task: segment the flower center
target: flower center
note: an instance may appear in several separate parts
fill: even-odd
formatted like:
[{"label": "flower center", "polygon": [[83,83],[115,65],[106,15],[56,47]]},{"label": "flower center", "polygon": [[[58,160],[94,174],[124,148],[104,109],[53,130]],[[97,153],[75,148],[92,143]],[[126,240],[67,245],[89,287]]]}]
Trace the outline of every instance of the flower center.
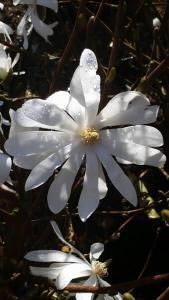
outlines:
[{"label": "flower center", "polygon": [[92,262],[92,269],[95,274],[101,277],[103,277],[107,275],[108,275],[107,267],[106,263],[103,263],[99,261],[96,261]]},{"label": "flower center", "polygon": [[99,132],[94,128],[86,128],[88,129],[83,129],[85,130],[81,131],[80,135],[84,143],[88,144],[92,144],[96,143],[99,139]]}]

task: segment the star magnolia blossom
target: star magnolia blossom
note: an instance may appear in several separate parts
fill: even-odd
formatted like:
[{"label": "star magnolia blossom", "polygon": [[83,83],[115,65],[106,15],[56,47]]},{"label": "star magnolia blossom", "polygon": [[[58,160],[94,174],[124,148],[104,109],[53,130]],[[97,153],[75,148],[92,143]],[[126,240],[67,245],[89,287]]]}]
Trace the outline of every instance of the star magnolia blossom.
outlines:
[{"label": "star magnolia blossom", "polygon": [[[25,259],[35,262],[40,262],[53,263],[48,267],[30,267],[30,270],[33,275],[38,276],[46,277],[50,279],[54,280],[57,289],[64,289],[72,280],[76,279],[80,279],[81,285],[98,286],[111,286],[101,278],[107,275],[107,264],[97,260],[100,256],[104,250],[104,245],[101,243],[95,243],[91,245],[89,257],[90,257],[90,264],[86,259],[83,254],[65,240],[62,235],[57,225],[54,221],[51,221],[51,224],[55,232],[59,239],[71,249],[71,253],[66,253],[61,251],[53,250],[41,250],[29,252],[26,254]],[[76,300],[91,300],[94,298],[94,294],[90,293],[76,293]],[[113,298],[107,295],[101,295],[96,299],[103,300],[101,299],[110,300],[123,300],[119,293],[118,295],[114,296]],[[88,276],[88,279],[84,281],[83,278]],[[74,253],[75,255],[71,254]]]},{"label": "star magnolia blossom", "polygon": [[[58,23],[57,21],[53,23],[48,25],[46,24],[39,18],[37,10],[37,5],[43,6],[51,9],[56,12],[58,11],[58,1],[56,0],[13,0],[13,4],[16,5],[20,4],[24,4],[28,5],[28,8],[26,12],[20,22],[17,28],[17,34],[24,37],[24,42],[23,46],[26,50],[28,47],[28,40],[27,36],[29,35],[32,30],[33,27],[37,33],[41,36],[48,42],[48,36],[49,36],[53,34],[53,29]],[[27,26],[30,20],[30,25],[28,30]]]},{"label": "star magnolia blossom", "polygon": [[[146,96],[138,92],[132,91],[124,92],[117,95],[111,99],[105,108],[97,115],[100,99],[100,77],[96,74],[97,68],[97,61],[93,52],[89,49],[85,49],[82,54],[80,59],[80,63],[73,76],[70,86],[70,93],[61,91],[53,94],[45,100],[37,99],[28,100],[15,114],[15,122],[25,127],[29,128],[29,132],[24,131],[16,133],[6,142],[5,147],[8,153],[15,156],[15,164],[23,168],[32,169],[24,187],[27,191],[37,187],[47,181],[49,177],[53,174],[54,170],[63,164],[61,169],[50,186],[47,198],[50,210],[54,213],[59,213],[65,206],[71,193],[71,189],[77,173],[84,159],[86,167],[84,178],[83,186],[78,206],[78,210],[81,220],[84,221],[93,213],[99,204],[99,200],[105,197],[107,190],[105,178],[102,167],[103,166],[108,176],[112,183],[125,199],[135,206],[137,205],[137,197],[135,189],[132,183],[119,166],[116,161],[125,164],[132,164],[156,166],[159,167],[164,165],[166,159],[165,155],[153,147],[158,147],[163,145],[163,139],[161,134],[156,128],[145,125],[137,125],[151,123],[156,120],[158,111],[158,105],[150,106],[150,103]],[[108,127],[126,125],[133,125],[129,127],[105,129]],[[116,160],[112,157],[115,156]]]}]

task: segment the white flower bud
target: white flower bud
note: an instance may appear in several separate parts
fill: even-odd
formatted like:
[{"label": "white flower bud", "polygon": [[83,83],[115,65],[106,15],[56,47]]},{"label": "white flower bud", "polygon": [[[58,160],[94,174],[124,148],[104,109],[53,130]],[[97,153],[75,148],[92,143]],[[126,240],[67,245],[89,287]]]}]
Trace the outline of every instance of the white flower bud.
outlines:
[{"label": "white flower bud", "polygon": [[158,19],[157,17],[153,19],[153,25],[154,29],[159,29],[161,25],[161,23],[159,19],[159,17]]}]

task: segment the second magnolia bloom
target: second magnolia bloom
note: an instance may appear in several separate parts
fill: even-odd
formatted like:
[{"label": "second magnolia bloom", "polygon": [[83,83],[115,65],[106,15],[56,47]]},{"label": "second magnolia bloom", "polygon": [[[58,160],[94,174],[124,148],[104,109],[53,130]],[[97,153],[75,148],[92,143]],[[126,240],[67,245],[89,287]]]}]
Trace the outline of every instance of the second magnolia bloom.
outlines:
[{"label": "second magnolia bloom", "polygon": [[[26,190],[30,190],[39,186],[46,182],[53,173],[55,169],[63,164],[61,169],[50,186],[47,198],[50,210],[55,213],[59,213],[67,204],[76,175],[84,159],[86,167],[85,172],[83,186],[78,206],[79,216],[83,222],[95,211],[99,204],[100,199],[104,198],[107,192],[107,187],[105,177],[103,171],[103,166],[112,183],[125,199],[135,206],[137,205],[137,197],[135,189],[132,183],[119,166],[117,161],[124,164],[132,164],[156,166],[159,167],[164,165],[166,158],[164,154],[155,148],[163,145],[163,139],[161,133],[155,128],[144,124],[155,122],[158,114],[158,105],[150,106],[150,103],[146,96],[138,92],[133,91],[129,91],[121,93],[112,98],[104,109],[98,115],[98,109],[100,101],[100,76],[96,74],[98,66],[95,55],[90,49],[85,49],[82,54],[80,59],[80,63],[74,74],[70,84],[70,93],[62,91],[53,94],[45,100],[37,99],[33,99],[26,102],[21,108],[17,110],[13,116],[13,126],[17,126],[17,130],[11,136],[8,140],[5,145],[7,152],[14,156],[14,161],[17,166],[32,170],[26,182]],[[124,128],[111,128],[114,126],[121,126],[132,125]],[[112,129],[106,129],[108,127]]]}]

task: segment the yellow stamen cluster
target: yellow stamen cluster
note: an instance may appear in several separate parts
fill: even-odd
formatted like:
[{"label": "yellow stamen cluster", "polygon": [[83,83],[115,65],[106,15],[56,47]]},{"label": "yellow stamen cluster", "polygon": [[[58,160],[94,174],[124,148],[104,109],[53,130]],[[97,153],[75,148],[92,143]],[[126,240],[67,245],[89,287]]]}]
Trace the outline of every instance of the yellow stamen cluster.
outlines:
[{"label": "yellow stamen cluster", "polygon": [[92,144],[96,143],[99,139],[99,133],[96,129],[92,128],[86,128],[88,129],[84,129],[80,134],[81,137],[84,143],[88,144]]},{"label": "yellow stamen cluster", "polygon": [[107,276],[108,274],[107,267],[106,263],[105,263],[98,261],[94,261],[93,263],[92,261],[92,266],[93,272],[97,275],[101,277]]}]

